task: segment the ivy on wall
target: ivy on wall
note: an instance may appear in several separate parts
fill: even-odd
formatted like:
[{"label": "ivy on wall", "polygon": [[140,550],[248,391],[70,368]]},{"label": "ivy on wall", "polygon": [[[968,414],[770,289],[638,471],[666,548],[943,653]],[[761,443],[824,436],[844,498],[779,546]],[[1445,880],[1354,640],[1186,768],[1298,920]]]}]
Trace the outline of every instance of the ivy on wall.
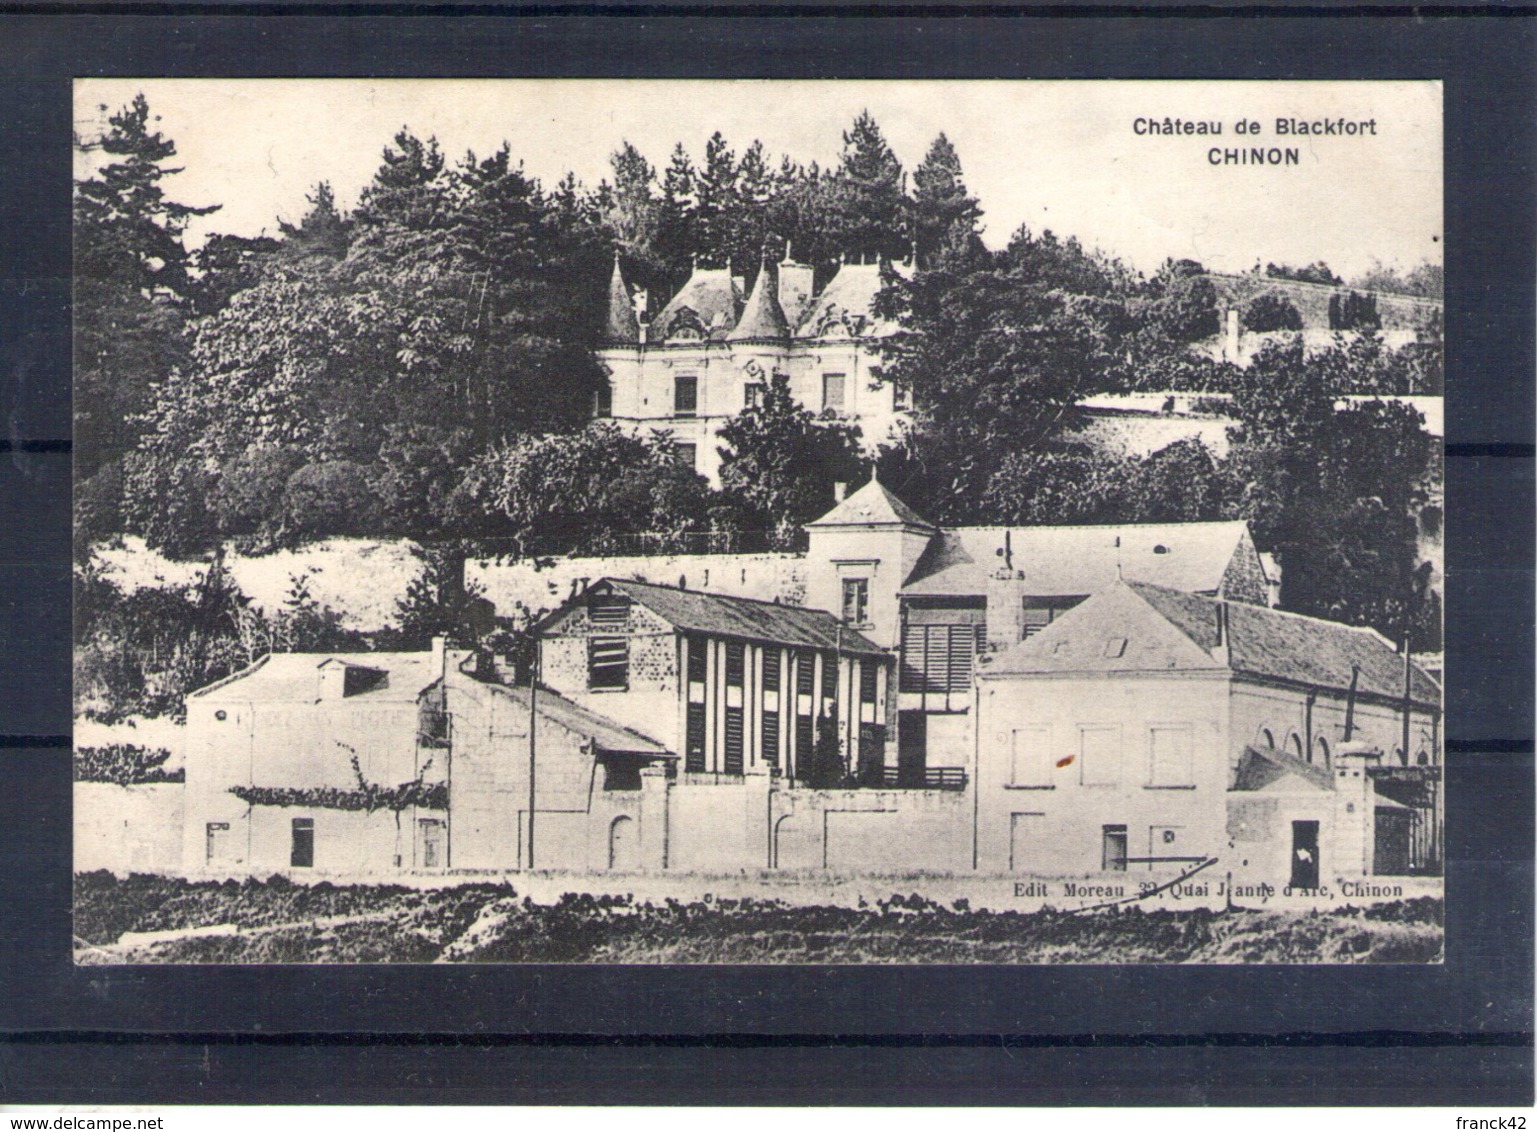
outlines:
[{"label": "ivy on wall", "polygon": [[356,752],[344,744],[339,744],[350,752],[350,764],[358,786],[354,790],[335,787],[315,787],[303,788],[237,785],[229,788],[229,792],[250,805],[318,808],[370,813],[387,810],[397,813],[408,808],[447,810],[449,794],[446,782],[423,782],[433,760],[425,762],[414,780],[391,787],[369,782],[364,778]]}]

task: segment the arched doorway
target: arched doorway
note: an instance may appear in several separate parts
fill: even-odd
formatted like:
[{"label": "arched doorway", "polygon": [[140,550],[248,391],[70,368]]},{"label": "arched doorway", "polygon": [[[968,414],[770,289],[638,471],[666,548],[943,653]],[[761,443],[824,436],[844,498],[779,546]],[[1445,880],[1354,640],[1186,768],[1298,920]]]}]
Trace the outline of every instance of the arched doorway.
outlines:
[{"label": "arched doorway", "polygon": [[608,860],[608,869],[618,871],[633,871],[639,867],[639,844],[637,823],[630,816],[620,815],[611,822],[609,833]]}]

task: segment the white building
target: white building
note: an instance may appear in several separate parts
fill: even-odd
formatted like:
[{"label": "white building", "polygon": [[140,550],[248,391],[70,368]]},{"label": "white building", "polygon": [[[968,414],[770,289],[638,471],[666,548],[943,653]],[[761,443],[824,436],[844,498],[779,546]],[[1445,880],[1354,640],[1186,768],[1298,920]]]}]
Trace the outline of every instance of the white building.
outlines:
[{"label": "white building", "polygon": [[1072,876],[1095,871],[1152,875],[1178,872],[1213,858],[1225,872],[1260,883],[1309,889],[1367,875],[1430,872],[1439,869],[1440,688],[1373,631],[1136,582],[1117,583],[1001,656],[978,674],[977,865],[983,871]]},{"label": "white building", "polygon": [[744,294],[741,279],[722,269],[695,269],[686,283],[647,324],[639,322],[616,255],[610,287],[604,341],[596,356],[609,375],[609,386],[598,398],[597,414],[641,433],[670,432],[699,473],[718,483],[717,429],[755,400],[775,374],[784,374],[794,397],[813,412],[831,412],[861,426],[863,440],[870,448],[889,438],[905,407],[898,391],[875,376],[877,342],[896,328],[874,314],[875,297],[883,287],[882,271],[908,271],[888,264],[844,264],[821,291],[814,290],[814,267],[789,260],[763,265],[751,294]]}]

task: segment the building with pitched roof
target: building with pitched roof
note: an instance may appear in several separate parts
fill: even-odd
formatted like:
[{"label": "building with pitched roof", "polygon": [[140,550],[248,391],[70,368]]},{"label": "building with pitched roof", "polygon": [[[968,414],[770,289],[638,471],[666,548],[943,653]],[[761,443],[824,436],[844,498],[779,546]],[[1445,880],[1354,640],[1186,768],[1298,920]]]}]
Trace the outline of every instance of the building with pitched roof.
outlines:
[{"label": "building with pitched roof", "polygon": [[815,412],[829,411],[860,425],[865,442],[873,447],[888,438],[905,408],[895,389],[875,378],[876,344],[895,327],[875,314],[875,300],[883,285],[882,271],[907,271],[904,266],[844,263],[819,291],[814,266],[789,259],[762,265],[750,293],[730,270],[694,268],[685,284],[646,323],[639,322],[616,255],[610,286],[603,343],[596,354],[610,381],[598,397],[597,414],[639,432],[670,432],[698,472],[717,482],[719,463],[715,440],[719,426],[759,398],[774,375],[784,374],[797,401]]},{"label": "building with pitched roof", "polygon": [[1210,861],[1256,884],[1314,890],[1373,875],[1439,871],[1440,688],[1374,631],[1141,582],[1117,582],[1001,655],[977,675],[977,863],[984,870],[1067,876],[1092,871],[1127,873],[1132,881],[1178,873]]}]

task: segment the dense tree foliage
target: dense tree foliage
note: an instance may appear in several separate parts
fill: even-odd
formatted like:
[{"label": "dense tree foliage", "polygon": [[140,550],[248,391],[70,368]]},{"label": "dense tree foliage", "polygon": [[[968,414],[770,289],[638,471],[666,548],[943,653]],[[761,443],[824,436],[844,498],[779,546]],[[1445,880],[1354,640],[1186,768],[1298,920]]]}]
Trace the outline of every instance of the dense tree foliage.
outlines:
[{"label": "dense tree foliage", "polygon": [[784,374],[774,374],[758,403],[749,406],[720,429],[721,481],[724,494],[737,505],[750,528],[768,533],[771,545],[788,547],[797,541],[801,526],[827,512],[834,504],[833,485],[857,483],[867,478],[867,462],[861,454],[858,427],[832,419],[821,420],[794,400]]},{"label": "dense tree foliage", "polygon": [[[141,97],[110,117],[75,192],[77,553],[83,563],[98,540],[133,532],[172,556],[203,556],[225,539],[258,550],[334,535],[400,536],[512,554],[731,546],[745,532],[768,532],[777,546],[831,503],[832,483],[862,481],[868,464],[855,429],[798,407],[780,377],[722,432],[722,489],[711,490],[666,435],[642,439],[588,420],[604,375],[595,358],[613,255],[655,312],[697,266],[730,267],[751,285],[765,254],[812,264],[822,284],[846,261],[885,263],[879,312],[895,322],[875,375],[911,399],[911,426],[877,457],[883,481],[933,521],[1050,523],[1245,518],[1285,565],[1287,606],[1428,639],[1432,621],[1414,522],[1437,482],[1437,453],[1409,408],[1357,398],[1441,391],[1440,321],[1398,350],[1384,344],[1374,291],[1439,294],[1439,269],[1376,270],[1330,300],[1335,342],[1322,350],[1282,336],[1245,368],[1214,359],[1224,300],[1201,263],[1170,259],[1148,278],[1073,239],[1022,228],[997,252],[980,240],[982,211],[948,137],[936,136],[909,179],[874,117],[861,113],[844,134],[840,158],[825,170],[715,132],[692,154],[681,142],[660,166],[626,141],[611,156],[609,176],[592,189],[569,176],[548,188],[523,170],[508,147],[451,161],[435,140],[400,131],[348,215],[328,183],[314,185],[303,217],[278,221],[276,238],[214,235],[190,253],[182,242],[189,221],[215,208],[175,203],[164,188],[175,152]],[[1142,460],[1108,452],[1076,430],[1085,397],[1132,391],[1230,393],[1239,427],[1225,456],[1189,439]],[[485,637],[484,607],[425,574],[399,630],[413,644],[450,622],[464,639]],[[1251,332],[1296,332],[1302,319],[1278,287],[1249,299],[1242,316]],[[268,640],[333,640],[336,629],[298,596],[287,620],[262,629]],[[1267,267],[1269,278],[1341,285],[1326,264]],[[200,679],[231,664],[211,645],[176,662]],[[137,596],[99,602],[100,622],[127,633]],[[232,603],[223,613],[235,654],[260,636]],[[193,626],[174,603],[150,615]],[[118,673],[151,703],[148,677]]]}]

